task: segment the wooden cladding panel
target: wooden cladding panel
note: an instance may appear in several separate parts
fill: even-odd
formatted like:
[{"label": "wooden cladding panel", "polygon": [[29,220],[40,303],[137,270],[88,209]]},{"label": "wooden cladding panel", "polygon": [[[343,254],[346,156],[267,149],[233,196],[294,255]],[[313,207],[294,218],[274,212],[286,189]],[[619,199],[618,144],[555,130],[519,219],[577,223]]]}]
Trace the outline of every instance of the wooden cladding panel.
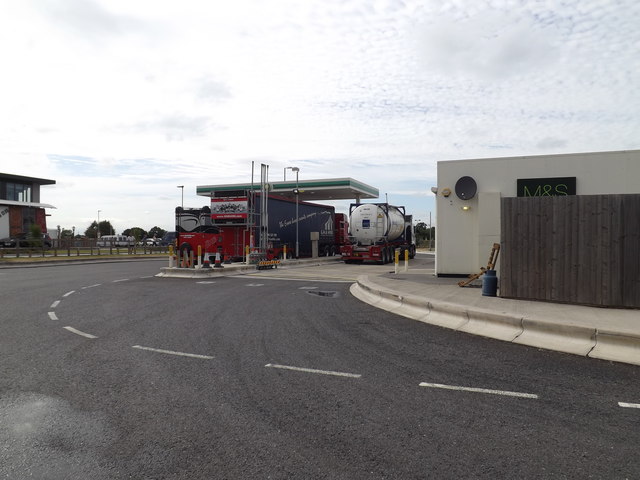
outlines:
[{"label": "wooden cladding panel", "polygon": [[601,306],[640,307],[640,195],[605,195],[503,198],[501,202],[501,224],[502,236],[500,292],[503,297],[541,300]]}]

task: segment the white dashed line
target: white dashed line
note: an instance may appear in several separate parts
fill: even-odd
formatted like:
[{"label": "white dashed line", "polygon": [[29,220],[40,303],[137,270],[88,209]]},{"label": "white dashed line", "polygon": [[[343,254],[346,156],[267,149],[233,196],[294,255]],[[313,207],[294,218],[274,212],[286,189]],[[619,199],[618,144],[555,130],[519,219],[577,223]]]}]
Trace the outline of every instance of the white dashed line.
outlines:
[{"label": "white dashed line", "polygon": [[193,354],[181,352],[166,350],[147,347],[137,345],[133,345],[132,348],[160,353],[174,355],[194,358],[203,359],[212,359],[215,357],[205,355]]},{"label": "white dashed line", "polygon": [[423,382],[418,385],[424,387],[444,389],[469,392],[490,394],[506,396],[510,396],[522,398],[526,398],[537,399],[539,395],[524,393],[507,391],[468,387],[456,386]]},{"label": "white dashed line", "polygon": [[310,286],[308,287],[299,287],[300,290],[307,290],[318,289],[318,287],[316,286]]},{"label": "white dashed line", "polygon": [[319,374],[337,376],[344,377],[357,378],[361,378],[361,374],[356,374],[340,372],[332,371],[320,370],[314,369],[289,366],[274,364],[268,364],[264,366],[267,368],[272,368],[290,370],[302,372]]},{"label": "white dashed line", "polygon": [[127,278],[125,279],[121,279],[115,280],[111,283],[116,283],[123,282],[131,280]]},{"label": "white dashed line", "polygon": [[71,290],[73,291],[70,291],[64,294],[63,297],[67,297],[73,294],[74,292],[75,294],[75,290]]},{"label": "white dashed line", "polygon": [[623,408],[635,408],[640,409],[640,404],[633,403],[619,402],[618,401],[618,405]]},{"label": "white dashed line", "polygon": [[99,337],[80,331],[70,326],[63,327],[63,328],[71,332],[76,334],[90,339],[95,339]]},{"label": "white dashed line", "polygon": [[246,284],[247,287],[257,287],[264,286],[264,284],[260,283],[252,283],[250,284]]},{"label": "white dashed line", "polygon": [[150,276],[145,276],[139,277],[142,279],[154,278],[154,276],[152,275]]},{"label": "white dashed line", "polygon": [[60,303],[60,301],[58,300],[52,303],[50,307],[51,309],[55,309]]},{"label": "white dashed line", "polygon": [[85,289],[94,288],[102,285],[100,284],[95,284],[93,285],[82,287],[82,289]]},{"label": "white dashed line", "polygon": [[50,311],[49,313],[48,311],[48,315],[51,320],[58,320],[58,318],[55,313]]},{"label": "white dashed line", "polygon": [[199,284],[214,284],[217,282],[213,281],[199,281],[195,283]]}]

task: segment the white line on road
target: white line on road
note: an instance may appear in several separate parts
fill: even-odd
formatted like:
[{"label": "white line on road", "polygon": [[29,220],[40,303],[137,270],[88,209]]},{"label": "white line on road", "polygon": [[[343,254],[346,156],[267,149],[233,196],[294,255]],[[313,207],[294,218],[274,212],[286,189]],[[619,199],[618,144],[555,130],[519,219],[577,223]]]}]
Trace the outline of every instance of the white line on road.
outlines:
[{"label": "white line on road", "polygon": [[95,339],[99,337],[80,331],[70,326],[63,327],[63,328],[71,332],[76,334],[90,339]]},{"label": "white line on road", "polygon": [[259,287],[265,285],[261,283],[252,283],[250,284],[246,284],[246,286],[251,287]]},{"label": "white line on road", "polygon": [[299,287],[299,289],[303,290],[307,290],[318,289],[318,287],[316,286],[311,286],[307,287]]},{"label": "white line on road", "polygon": [[149,275],[151,276],[143,276],[139,278],[143,279],[154,278],[154,275]]},{"label": "white line on road", "polygon": [[111,283],[116,283],[123,282],[131,280],[127,278],[125,279],[121,279],[115,280]]},{"label": "white line on road", "polygon": [[199,281],[195,283],[199,284],[214,284],[217,282],[213,281]]},{"label": "white line on road", "polygon": [[54,301],[50,307],[51,309],[55,309],[60,303],[60,301],[58,300],[56,301]]},{"label": "white line on road", "polygon": [[95,284],[93,285],[82,287],[82,289],[85,289],[94,288],[102,285],[100,284]]},{"label": "white line on road", "polygon": [[275,364],[268,364],[264,367],[269,368],[283,369],[303,372],[312,373],[345,377],[356,378],[361,378],[361,374],[356,374],[340,372],[332,371],[321,370],[306,368],[292,366],[288,366]]},{"label": "white line on road", "polygon": [[193,354],[181,352],[166,350],[147,347],[137,345],[131,347],[137,349],[150,351],[154,352],[174,355],[188,357],[202,359],[212,359],[215,357],[205,355]]},{"label": "white line on road", "polygon": [[64,294],[63,297],[67,297],[73,294],[74,292],[75,294],[75,290],[71,290],[73,291],[70,291]]},{"label": "white line on road", "polygon": [[630,403],[622,402],[618,402],[618,404],[620,407],[627,408],[636,408],[640,409],[640,404]]},{"label": "white line on road", "polygon": [[58,318],[55,313],[56,312],[48,312],[48,315],[51,320],[58,320]]},{"label": "white line on road", "polygon": [[482,388],[465,387],[432,383],[423,382],[419,384],[421,387],[425,387],[445,389],[451,390],[472,392],[516,397],[537,399],[539,395],[524,393],[507,391],[486,389]]}]

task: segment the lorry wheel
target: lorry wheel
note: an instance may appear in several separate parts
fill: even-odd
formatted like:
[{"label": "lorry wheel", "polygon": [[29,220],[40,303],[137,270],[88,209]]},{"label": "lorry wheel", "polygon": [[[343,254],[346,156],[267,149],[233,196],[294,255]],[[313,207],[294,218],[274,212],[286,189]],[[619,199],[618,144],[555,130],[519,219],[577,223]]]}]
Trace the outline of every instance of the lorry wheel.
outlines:
[{"label": "lorry wheel", "polygon": [[409,258],[412,259],[415,257],[416,253],[416,247],[413,245],[411,245],[409,249]]}]

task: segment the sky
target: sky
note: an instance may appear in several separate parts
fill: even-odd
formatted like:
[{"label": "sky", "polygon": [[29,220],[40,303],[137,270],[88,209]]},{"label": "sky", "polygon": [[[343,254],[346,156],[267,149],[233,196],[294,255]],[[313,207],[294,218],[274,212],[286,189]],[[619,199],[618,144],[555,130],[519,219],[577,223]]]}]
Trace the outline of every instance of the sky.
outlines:
[{"label": "sky", "polygon": [[[435,222],[434,197],[429,188],[437,184],[436,162],[443,160],[640,149],[640,3],[636,0],[492,0],[179,0],[0,0],[0,172],[57,180],[55,186],[43,186],[40,200],[57,208],[49,210],[48,226],[84,231],[95,219],[109,220],[118,232],[131,227],[174,229],[174,208],[180,204],[183,184],[185,207],[204,207],[208,198],[196,196],[196,186],[250,182],[252,161],[259,179],[261,163],[269,165],[271,181],[282,180],[284,167],[298,167],[300,180],[351,177],[379,189],[382,201],[404,206],[418,220]],[[348,201],[335,203],[338,211],[348,211]]]}]

